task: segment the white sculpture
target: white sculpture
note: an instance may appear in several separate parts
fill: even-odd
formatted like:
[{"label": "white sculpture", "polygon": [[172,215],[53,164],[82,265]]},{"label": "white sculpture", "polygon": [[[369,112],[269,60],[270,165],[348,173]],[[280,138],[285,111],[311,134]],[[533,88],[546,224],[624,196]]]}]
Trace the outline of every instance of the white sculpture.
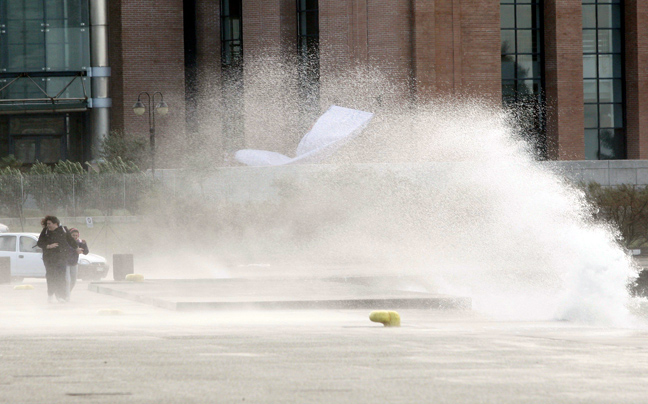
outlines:
[{"label": "white sculpture", "polygon": [[244,164],[252,166],[271,166],[298,163],[315,163],[323,161],[330,156],[345,143],[359,134],[367,125],[374,114],[367,112],[346,108],[333,105],[318,119],[311,129],[301,140],[296,151],[296,157],[292,158],[276,152],[261,150],[245,149],[235,152],[235,159]]}]

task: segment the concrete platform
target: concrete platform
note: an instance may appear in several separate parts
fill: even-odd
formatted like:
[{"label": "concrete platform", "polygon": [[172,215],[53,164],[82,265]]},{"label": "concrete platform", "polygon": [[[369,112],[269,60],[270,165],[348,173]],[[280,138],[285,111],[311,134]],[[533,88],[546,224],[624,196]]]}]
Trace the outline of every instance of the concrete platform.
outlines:
[{"label": "concrete platform", "polygon": [[337,277],[331,278],[249,279],[245,278],[178,280],[146,280],[142,282],[94,282],[88,285],[89,290],[102,294],[118,297],[176,311],[253,309],[257,310],[274,309],[284,310],[307,309],[470,309],[472,301],[468,298],[428,293],[423,285],[414,279],[395,277]]}]

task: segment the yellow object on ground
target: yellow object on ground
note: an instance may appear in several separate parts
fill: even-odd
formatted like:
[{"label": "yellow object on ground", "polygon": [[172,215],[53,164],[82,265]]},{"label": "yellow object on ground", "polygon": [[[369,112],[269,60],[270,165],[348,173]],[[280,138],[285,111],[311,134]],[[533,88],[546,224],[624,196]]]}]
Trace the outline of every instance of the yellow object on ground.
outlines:
[{"label": "yellow object on ground", "polygon": [[125,280],[128,281],[136,282],[140,282],[144,280],[144,278],[142,274],[129,274],[125,276]]},{"label": "yellow object on ground", "polygon": [[101,309],[99,310],[98,310],[97,314],[102,315],[120,315],[124,313],[120,310],[116,309]]},{"label": "yellow object on ground", "polygon": [[22,284],[24,285],[18,285],[14,286],[14,290],[32,290],[35,288],[31,285],[27,284]]},{"label": "yellow object on ground", "polygon": [[369,319],[374,322],[382,323],[386,327],[400,327],[401,323],[400,317],[398,313],[394,311],[374,311],[370,313]]}]

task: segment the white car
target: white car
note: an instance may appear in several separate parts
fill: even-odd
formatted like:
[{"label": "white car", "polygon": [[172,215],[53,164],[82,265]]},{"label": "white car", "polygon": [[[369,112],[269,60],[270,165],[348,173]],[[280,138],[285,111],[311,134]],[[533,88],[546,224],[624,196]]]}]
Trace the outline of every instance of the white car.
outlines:
[{"label": "white car", "polygon": [[[21,280],[24,278],[44,278],[46,273],[44,264],[42,258],[42,250],[36,245],[39,237],[39,233],[0,233],[0,257],[10,257],[11,275],[12,279]],[[84,280],[98,280],[106,277],[109,269],[109,265],[104,257],[92,253],[85,255],[79,254],[77,278]]]}]

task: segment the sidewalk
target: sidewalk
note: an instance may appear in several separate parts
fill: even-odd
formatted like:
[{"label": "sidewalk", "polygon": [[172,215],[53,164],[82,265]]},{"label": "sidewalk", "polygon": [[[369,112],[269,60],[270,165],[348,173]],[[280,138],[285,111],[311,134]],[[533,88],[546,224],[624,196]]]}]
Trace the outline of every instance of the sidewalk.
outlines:
[{"label": "sidewalk", "polygon": [[[515,322],[494,320],[471,310],[398,310],[402,320],[402,327],[386,327],[368,320],[370,310],[210,310],[190,312],[170,310],[88,290],[89,284],[83,281],[73,290],[71,303],[48,303],[44,280],[28,280],[34,290],[14,290],[12,285],[0,285],[0,357],[4,371],[0,375],[0,403],[62,404],[86,402],[112,404],[294,403],[349,404],[395,403],[600,404],[633,404],[645,402],[645,370],[648,365],[648,332],[644,329],[607,329],[566,322]],[[424,292],[404,291],[398,283],[392,295],[381,295],[382,281],[357,285],[324,280],[292,283],[278,280],[280,287],[268,279],[253,287],[249,280],[178,281],[96,284],[114,290],[131,287],[138,295],[170,300],[209,296],[214,301],[250,301],[250,296],[289,301],[289,290],[298,292],[295,298],[301,301],[331,297],[391,298],[397,296],[408,298]],[[113,310],[117,315],[102,315],[103,310]]]}]

